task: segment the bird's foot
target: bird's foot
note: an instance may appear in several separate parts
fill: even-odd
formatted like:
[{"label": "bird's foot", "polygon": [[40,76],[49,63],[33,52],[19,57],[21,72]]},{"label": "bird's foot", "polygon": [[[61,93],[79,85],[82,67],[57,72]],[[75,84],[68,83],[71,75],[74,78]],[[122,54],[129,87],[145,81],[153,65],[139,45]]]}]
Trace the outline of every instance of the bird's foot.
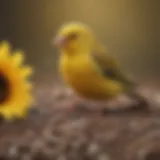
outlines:
[{"label": "bird's foot", "polygon": [[72,112],[85,112],[89,110],[89,105],[85,100],[78,97],[73,97],[75,98],[71,100],[69,105],[69,109],[68,110]]},{"label": "bird's foot", "polygon": [[147,109],[148,104],[146,100],[144,99],[137,99],[139,100],[134,99],[130,99],[126,96],[122,96],[124,95],[117,97],[117,98],[110,101],[100,101],[88,100],[78,97],[73,97],[75,98],[71,100],[70,103],[69,111],[76,112],[88,112],[111,113],[128,112],[143,110]]},{"label": "bird's foot", "polygon": [[102,102],[93,100],[89,100],[78,97],[74,99],[71,105],[70,111],[71,109],[71,111],[82,112],[98,112],[102,110],[102,108],[105,108],[103,107],[107,105],[107,104],[106,102]]}]

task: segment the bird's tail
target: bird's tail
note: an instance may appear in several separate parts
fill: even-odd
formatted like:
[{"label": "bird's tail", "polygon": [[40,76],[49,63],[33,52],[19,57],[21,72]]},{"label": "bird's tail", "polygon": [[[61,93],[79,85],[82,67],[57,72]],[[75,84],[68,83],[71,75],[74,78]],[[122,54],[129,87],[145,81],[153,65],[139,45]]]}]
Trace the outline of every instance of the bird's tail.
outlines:
[{"label": "bird's tail", "polygon": [[131,85],[128,89],[126,93],[129,97],[130,98],[133,100],[135,100],[138,104],[138,108],[146,108],[147,105],[148,107],[148,102],[146,98],[147,97],[145,97],[137,90],[137,86],[134,84],[135,85]]},{"label": "bird's tail", "polygon": [[137,101],[139,105],[137,106],[141,108],[143,107],[143,108],[147,106],[148,106],[148,102],[146,98],[147,97],[145,97],[139,92],[137,88],[138,88],[138,85],[135,81],[134,83],[132,79],[132,82],[129,78],[125,78],[124,80],[123,78],[124,89],[127,96],[133,100]]}]

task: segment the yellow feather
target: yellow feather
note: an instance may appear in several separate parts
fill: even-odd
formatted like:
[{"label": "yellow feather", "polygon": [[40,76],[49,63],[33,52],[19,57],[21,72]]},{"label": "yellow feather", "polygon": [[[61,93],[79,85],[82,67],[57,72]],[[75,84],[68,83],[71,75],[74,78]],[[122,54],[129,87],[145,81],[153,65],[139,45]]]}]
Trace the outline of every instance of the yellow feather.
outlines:
[{"label": "yellow feather", "polygon": [[117,96],[126,91],[126,89],[129,85],[130,82],[128,80],[124,75],[119,72],[119,66],[116,60],[106,54],[105,47],[101,44],[98,41],[95,37],[91,29],[82,24],[78,23],[71,23],[63,26],[57,35],[55,42],[60,51],[60,57],[59,66],[60,72],[64,81],[68,83],[76,93],[86,98],[95,99],[108,99]]},{"label": "yellow feather", "polygon": [[80,55],[69,57],[67,55],[63,55],[60,60],[60,72],[61,72],[64,79],[76,92],[82,96],[89,98],[100,99],[104,99],[109,98],[113,96],[115,96],[119,93],[122,92],[121,86],[117,84],[115,84],[112,80],[106,79],[96,70],[96,67],[92,60],[87,53],[83,55]]}]

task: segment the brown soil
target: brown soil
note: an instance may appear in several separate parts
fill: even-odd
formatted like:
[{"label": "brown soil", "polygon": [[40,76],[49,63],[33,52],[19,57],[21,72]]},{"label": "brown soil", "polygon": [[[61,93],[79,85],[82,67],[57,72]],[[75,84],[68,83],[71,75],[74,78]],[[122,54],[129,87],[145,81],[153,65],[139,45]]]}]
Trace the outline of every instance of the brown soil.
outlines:
[{"label": "brown soil", "polygon": [[101,109],[97,110],[83,107],[83,108],[77,106],[74,102],[75,97],[68,91],[58,88],[58,87],[52,90],[44,86],[37,89],[36,97],[38,101],[37,108],[31,111],[25,120],[18,120],[10,122],[6,122],[2,121],[0,125],[0,160],[160,160],[160,111],[159,106],[153,103],[149,105],[149,110],[145,109],[111,113],[106,113]]}]

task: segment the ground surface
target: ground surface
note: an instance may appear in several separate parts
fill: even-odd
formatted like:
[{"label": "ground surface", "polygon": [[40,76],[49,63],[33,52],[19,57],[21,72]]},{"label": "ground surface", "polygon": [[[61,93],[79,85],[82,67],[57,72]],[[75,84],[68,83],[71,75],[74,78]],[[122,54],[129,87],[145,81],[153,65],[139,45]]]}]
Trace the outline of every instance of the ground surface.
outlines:
[{"label": "ground surface", "polygon": [[[105,114],[102,112],[91,110],[70,109],[74,96],[68,91],[66,91],[57,87],[52,90],[46,86],[38,87],[36,94],[38,101],[37,105],[38,111],[32,111],[25,120],[18,120],[14,122],[1,122],[0,127],[0,160],[144,160],[160,160],[160,111],[158,103],[153,99],[149,107],[149,111],[145,109],[137,111],[125,112],[112,114],[109,113]],[[151,94],[147,97],[151,95],[159,102],[158,94]]]}]

